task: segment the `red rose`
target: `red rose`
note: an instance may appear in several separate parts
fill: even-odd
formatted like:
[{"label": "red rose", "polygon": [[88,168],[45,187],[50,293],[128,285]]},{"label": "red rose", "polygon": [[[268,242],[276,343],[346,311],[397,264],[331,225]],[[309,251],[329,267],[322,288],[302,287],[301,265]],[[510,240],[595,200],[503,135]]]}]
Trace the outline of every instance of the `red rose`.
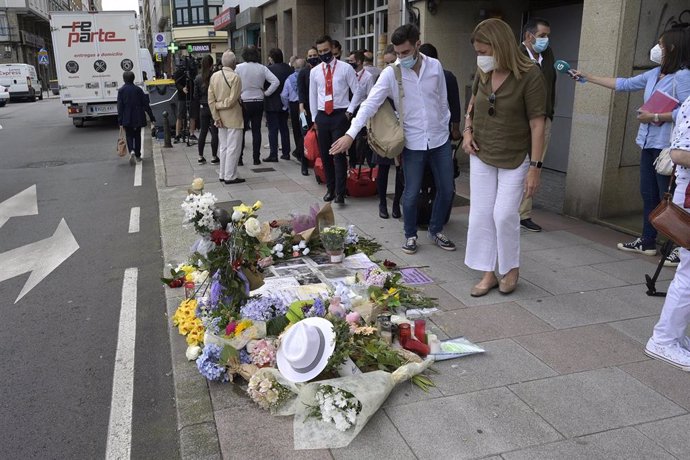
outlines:
[{"label": "red rose", "polygon": [[230,236],[228,232],[223,229],[217,229],[213,231],[212,230],[210,237],[211,241],[213,241],[216,245],[220,245],[224,242],[228,240]]},{"label": "red rose", "polygon": [[226,327],[225,335],[228,336],[232,335],[234,332],[236,328],[237,323],[235,321],[231,321]]}]

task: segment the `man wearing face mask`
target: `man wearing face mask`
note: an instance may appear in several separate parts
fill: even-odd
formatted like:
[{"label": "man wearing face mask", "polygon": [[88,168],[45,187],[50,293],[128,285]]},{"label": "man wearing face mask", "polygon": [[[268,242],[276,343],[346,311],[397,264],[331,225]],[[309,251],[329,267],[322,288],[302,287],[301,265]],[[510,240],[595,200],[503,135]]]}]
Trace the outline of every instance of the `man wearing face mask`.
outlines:
[{"label": "man wearing face mask", "polygon": [[[437,191],[428,228],[430,239],[440,248],[450,251],[455,250],[455,245],[443,232],[443,227],[453,195],[453,165],[449,129],[450,117],[444,73],[440,62],[419,52],[421,46],[419,29],[415,25],[407,24],[396,29],[391,38],[401,68],[403,89],[402,112],[405,146],[401,155],[406,188],[403,193],[403,210],[405,242],[401,249],[408,254],[417,252],[417,200],[425,168],[428,163],[432,170]],[[383,70],[365,102],[361,104],[359,111],[346,134],[333,144],[330,154],[337,154],[350,148],[355,137],[369,118],[373,116],[389,96],[400,109],[400,97],[393,65]]]},{"label": "man wearing face mask", "polygon": [[314,123],[310,112],[309,97],[309,82],[311,69],[316,66],[321,62],[316,48],[313,47],[308,50],[306,57],[306,64],[299,73],[297,79],[297,85],[299,97],[299,109],[300,113],[304,113],[309,127]]},{"label": "man wearing face mask", "polygon": [[309,94],[310,109],[316,125],[319,147],[326,175],[327,191],[324,197],[324,201],[331,201],[343,205],[345,201],[347,170],[347,160],[344,154],[348,149],[337,152],[329,152],[331,145],[335,140],[344,135],[348,127],[348,119],[346,112],[350,104],[350,90],[354,95],[359,87],[356,74],[353,68],[346,63],[335,59],[332,49],[333,45],[332,40],[329,36],[325,35],[316,40],[316,47],[322,63],[313,68],[310,73]]},{"label": "man wearing face mask", "polygon": [[[556,93],[555,89],[557,73],[554,68],[555,58],[549,43],[551,30],[549,22],[542,18],[532,17],[526,23],[524,29],[524,39],[520,46],[520,50],[530,58],[540,68],[546,84],[547,97],[546,102],[546,114],[544,132],[544,150],[542,160],[544,160],[550,139],[552,122],[554,114],[555,98]],[[534,232],[539,232],[543,229],[531,220],[532,197],[524,197],[520,206],[520,223],[522,228]]]}]

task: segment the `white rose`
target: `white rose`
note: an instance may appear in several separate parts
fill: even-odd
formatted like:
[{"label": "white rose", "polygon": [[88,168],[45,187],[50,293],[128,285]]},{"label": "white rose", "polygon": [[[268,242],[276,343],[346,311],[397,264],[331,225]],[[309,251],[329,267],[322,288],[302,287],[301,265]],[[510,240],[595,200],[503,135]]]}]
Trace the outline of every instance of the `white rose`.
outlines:
[{"label": "white rose", "polygon": [[190,361],[194,361],[195,360],[201,355],[202,351],[202,349],[198,346],[189,346],[187,349],[185,354],[187,359]]},{"label": "white rose", "polygon": [[261,226],[258,220],[254,217],[247,219],[244,225],[246,231],[248,235],[254,237],[258,237],[261,233]]},{"label": "white rose", "polygon": [[279,244],[281,243],[274,245],[274,250],[277,252],[282,252],[284,248],[283,244]]},{"label": "white rose", "polygon": [[235,210],[232,215],[231,218],[233,222],[238,222],[243,217],[243,213],[239,211]]}]

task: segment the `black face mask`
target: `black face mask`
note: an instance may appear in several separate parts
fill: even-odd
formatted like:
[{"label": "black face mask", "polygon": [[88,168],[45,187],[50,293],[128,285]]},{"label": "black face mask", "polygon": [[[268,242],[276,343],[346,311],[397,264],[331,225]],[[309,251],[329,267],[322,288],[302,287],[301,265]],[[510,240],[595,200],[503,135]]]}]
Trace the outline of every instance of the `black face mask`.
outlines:
[{"label": "black face mask", "polygon": [[334,57],[332,52],[329,51],[328,53],[325,53],[321,55],[320,56],[321,61],[327,64],[330,63],[333,58]]},{"label": "black face mask", "polygon": [[350,64],[353,68],[356,72],[357,71],[358,65],[355,61],[354,63],[350,63]]},{"label": "black face mask", "polygon": [[319,64],[322,61],[317,57],[313,57],[311,58],[307,58],[307,62],[313,67]]}]

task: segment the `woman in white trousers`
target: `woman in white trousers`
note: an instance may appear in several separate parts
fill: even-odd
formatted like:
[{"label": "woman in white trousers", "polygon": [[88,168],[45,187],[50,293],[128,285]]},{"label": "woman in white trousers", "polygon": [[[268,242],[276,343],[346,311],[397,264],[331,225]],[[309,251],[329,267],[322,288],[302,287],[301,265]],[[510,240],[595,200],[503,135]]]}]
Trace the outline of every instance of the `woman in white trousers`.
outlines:
[{"label": "woman in white trousers", "polygon": [[[520,251],[520,223],[519,208],[523,195],[531,198],[539,183],[543,151],[546,108],[546,89],[541,70],[518,50],[510,26],[498,19],[489,19],[480,23],[470,37],[476,52],[478,68],[463,133],[463,150],[470,155],[470,187],[471,199],[465,263],[469,268],[483,272],[482,280],[470,290],[473,297],[480,297],[497,287],[503,295],[514,291],[518,283]],[[495,269],[502,277],[499,282]]]},{"label": "woman in white trousers", "polygon": [[[680,262],[669,288],[659,320],[655,326],[652,337],[648,340],[645,350],[646,354],[653,358],[662,360],[685,371],[690,371],[690,339],[685,334],[690,321],[690,250],[681,248],[679,252]],[[672,150],[671,157],[676,165],[676,185],[673,202],[690,212],[690,97],[682,105],[676,119],[676,126],[671,146]],[[690,227],[686,230],[690,233]]]}]

